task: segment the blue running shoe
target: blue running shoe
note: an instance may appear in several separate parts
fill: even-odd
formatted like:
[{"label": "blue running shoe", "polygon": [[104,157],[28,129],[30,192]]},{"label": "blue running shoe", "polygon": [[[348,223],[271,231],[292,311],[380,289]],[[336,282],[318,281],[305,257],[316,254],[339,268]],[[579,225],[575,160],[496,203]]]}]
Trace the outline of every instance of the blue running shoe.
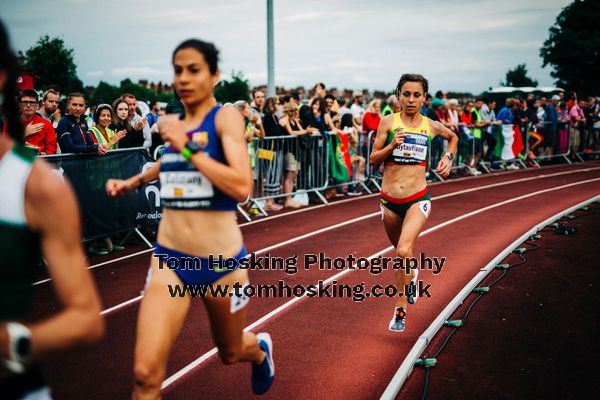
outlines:
[{"label": "blue running shoe", "polygon": [[252,364],[252,389],[255,394],[259,395],[268,391],[274,381],[275,369],[273,358],[273,346],[271,338],[268,333],[260,333],[256,335],[260,347],[266,354],[265,360],[259,365]]},{"label": "blue running shoe", "polygon": [[389,325],[389,330],[393,332],[403,332],[405,328],[406,318],[406,313],[402,307],[397,307],[395,310],[394,316],[390,322]]}]

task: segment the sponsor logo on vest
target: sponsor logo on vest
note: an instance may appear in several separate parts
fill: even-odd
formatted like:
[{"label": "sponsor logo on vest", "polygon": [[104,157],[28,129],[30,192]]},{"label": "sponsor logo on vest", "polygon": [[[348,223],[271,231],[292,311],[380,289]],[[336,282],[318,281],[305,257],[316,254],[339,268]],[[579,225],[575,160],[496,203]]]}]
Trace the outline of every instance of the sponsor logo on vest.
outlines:
[{"label": "sponsor logo on vest", "polygon": [[207,147],[208,143],[208,132],[203,131],[205,132],[195,132],[192,136],[192,141],[199,144],[203,149]]}]

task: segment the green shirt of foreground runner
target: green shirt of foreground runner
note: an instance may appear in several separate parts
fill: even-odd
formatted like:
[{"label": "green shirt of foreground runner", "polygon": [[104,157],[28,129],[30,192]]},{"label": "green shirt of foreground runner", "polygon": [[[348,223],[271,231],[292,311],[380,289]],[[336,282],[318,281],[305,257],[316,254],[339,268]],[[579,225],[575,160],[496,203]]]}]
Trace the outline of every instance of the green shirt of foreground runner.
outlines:
[{"label": "green shirt of foreground runner", "polygon": [[33,295],[33,283],[36,277],[37,264],[41,259],[40,238],[36,233],[30,230],[26,223],[24,206],[25,202],[25,188],[36,154],[21,145],[16,144],[11,151],[7,152],[0,160],[0,180],[2,192],[0,206],[0,321],[15,320],[20,320],[24,318],[30,309]]}]

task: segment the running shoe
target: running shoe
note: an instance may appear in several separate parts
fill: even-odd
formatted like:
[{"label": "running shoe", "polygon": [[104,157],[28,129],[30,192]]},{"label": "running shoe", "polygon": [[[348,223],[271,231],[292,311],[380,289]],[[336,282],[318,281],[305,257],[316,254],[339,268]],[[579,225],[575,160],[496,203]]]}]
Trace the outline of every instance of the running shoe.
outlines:
[{"label": "running shoe", "polygon": [[94,246],[91,246],[88,250],[90,254],[94,255],[103,256],[107,255],[111,252],[105,249],[101,249]]},{"label": "running shoe", "polygon": [[266,354],[264,361],[259,365],[252,364],[252,389],[255,394],[259,395],[268,391],[274,380],[275,368],[273,358],[273,346],[271,338],[268,333],[260,333],[256,335],[260,347]]},{"label": "running shoe", "polygon": [[414,304],[418,301],[417,285],[418,269],[413,270],[415,273],[408,287],[406,295],[408,303],[410,304]]},{"label": "running shoe", "polygon": [[346,194],[346,195],[351,196],[358,196],[362,195],[362,192],[360,191],[348,191]]},{"label": "running shoe", "polygon": [[397,307],[395,310],[394,316],[393,317],[389,324],[389,330],[393,332],[403,332],[405,328],[406,317],[406,313],[402,307]]}]

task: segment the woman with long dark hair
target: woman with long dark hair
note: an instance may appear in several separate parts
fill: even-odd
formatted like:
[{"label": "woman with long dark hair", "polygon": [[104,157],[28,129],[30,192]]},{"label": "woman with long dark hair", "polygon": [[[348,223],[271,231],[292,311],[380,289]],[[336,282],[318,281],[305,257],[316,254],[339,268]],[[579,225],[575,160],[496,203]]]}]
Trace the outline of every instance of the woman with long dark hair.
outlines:
[{"label": "woman with long dark hair", "polygon": [[90,134],[95,143],[100,144],[106,144],[110,146],[109,149],[115,149],[117,144],[127,133],[125,129],[117,131],[110,128],[113,117],[113,110],[111,106],[107,104],[99,104],[96,108],[93,114],[94,126],[90,128]]},{"label": "woman with long dark hair", "polygon": [[[262,160],[265,173],[265,194],[268,196],[275,196],[279,194],[281,187],[283,168],[283,152],[281,148],[276,148],[275,140],[279,139],[274,139],[267,141],[267,150],[273,151],[273,158],[269,160],[268,159]],[[280,105],[278,97],[268,97],[265,101],[263,108],[264,115],[262,118],[262,124],[264,128],[266,138],[273,137],[280,137],[286,135],[285,129],[279,124],[279,120],[277,115]],[[279,211],[284,207],[273,200],[273,197],[265,200],[264,209],[267,211]]]},{"label": "woman with long dark hair", "polygon": [[[157,241],[138,318],[134,373],[135,378],[134,399],[159,398],[161,384],[165,376],[169,353],[180,331],[191,302],[189,292],[183,297],[170,297],[167,287],[197,285],[224,290],[228,295],[221,296],[209,291],[203,298],[211,323],[212,336],[225,365],[243,361],[252,363],[252,389],[257,394],[267,392],[274,378],[272,344],[269,334],[244,332],[248,299],[236,286],[243,287],[248,284],[248,270],[238,268],[246,253],[241,232],[236,220],[236,203],[245,201],[251,192],[252,177],[244,133],[243,117],[235,108],[218,106],[213,96],[213,89],[219,78],[218,51],[212,43],[192,39],[182,43],[173,51],[174,87],[184,107],[183,116],[162,116],[158,122],[160,135],[168,144],[159,162],[144,172],[126,180],[109,180],[106,186],[109,196],[122,195],[146,183],[160,178],[163,213],[159,227]],[[225,260],[210,264],[209,255],[216,261],[221,255]],[[168,262],[169,268],[164,268],[164,261]],[[198,268],[189,265],[190,259]]]},{"label": "woman with long dark hair", "polygon": [[[370,163],[376,166],[384,162],[384,171],[380,201],[383,221],[388,238],[395,248],[398,256],[402,258],[413,257],[413,247],[429,216],[431,205],[425,174],[430,157],[429,148],[432,139],[439,135],[449,141],[448,151],[439,162],[436,171],[443,177],[448,176],[452,161],[455,156],[458,139],[456,135],[442,124],[423,116],[419,112],[428,89],[428,82],[423,76],[416,74],[403,74],[398,82],[396,93],[402,104],[400,112],[383,117],[380,122],[370,158]],[[399,269],[394,271],[398,291],[405,294],[396,301],[394,314],[388,328],[395,333],[404,331],[407,305],[417,301],[416,288],[418,269],[409,272]]]},{"label": "woman with long dark hair", "polygon": [[[16,104],[17,58],[9,46],[8,35],[0,21],[0,91],[2,100],[2,113],[8,124],[7,136],[0,136],[0,226],[0,337],[0,396],[7,399],[18,398],[47,399],[51,395],[36,364],[41,359],[81,344],[92,343],[100,339],[104,328],[100,314],[100,303],[87,266],[81,242],[79,211],[75,196],[68,182],[60,177],[42,159],[36,159],[36,153],[24,146],[24,134]],[[33,297],[33,284],[39,272],[38,264],[42,256],[47,262],[47,268],[59,300],[61,311],[39,322],[24,322],[31,308]]]}]

